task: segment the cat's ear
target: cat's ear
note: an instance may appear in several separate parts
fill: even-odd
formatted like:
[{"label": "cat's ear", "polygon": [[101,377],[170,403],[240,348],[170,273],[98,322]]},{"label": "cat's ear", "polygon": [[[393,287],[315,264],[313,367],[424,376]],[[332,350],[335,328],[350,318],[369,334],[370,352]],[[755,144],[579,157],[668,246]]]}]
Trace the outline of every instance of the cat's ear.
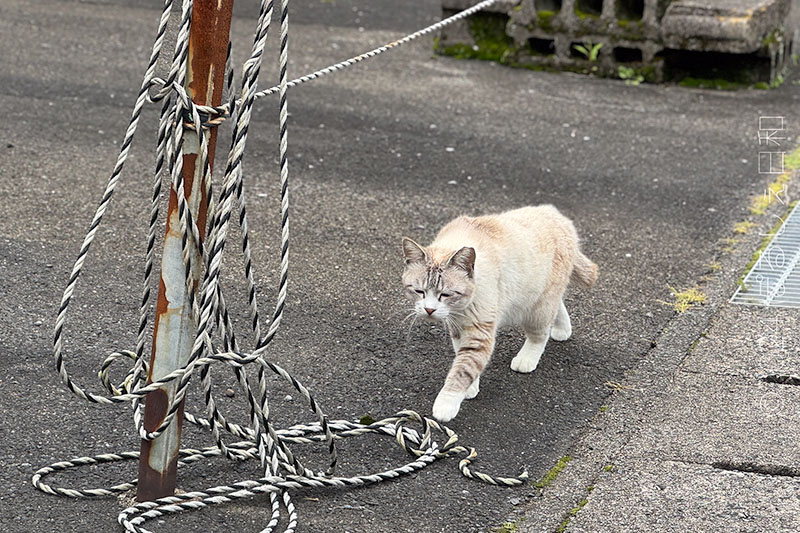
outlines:
[{"label": "cat's ear", "polygon": [[448,261],[448,266],[453,266],[465,270],[469,276],[472,276],[474,269],[474,264],[476,256],[474,248],[470,247],[463,247],[454,254]]},{"label": "cat's ear", "polygon": [[422,247],[410,238],[404,237],[402,242],[404,255],[406,264],[409,264],[417,262],[425,262],[427,255],[423,247]]}]

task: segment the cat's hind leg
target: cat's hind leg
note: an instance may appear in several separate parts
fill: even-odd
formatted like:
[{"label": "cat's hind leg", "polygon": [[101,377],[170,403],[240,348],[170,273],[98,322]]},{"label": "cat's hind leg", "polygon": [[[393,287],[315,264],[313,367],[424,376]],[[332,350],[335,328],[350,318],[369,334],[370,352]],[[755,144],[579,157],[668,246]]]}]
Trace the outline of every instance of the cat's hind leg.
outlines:
[{"label": "cat's hind leg", "polygon": [[516,356],[512,359],[510,367],[513,371],[523,373],[531,373],[536,367],[544,350],[548,337],[548,330],[543,332],[531,333],[526,332],[526,339],[524,344]]},{"label": "cat's hind leg", "polygon": [[518,353],[512,360],[510,365],[512,370],[521,373],[530,373],[536,368],[551,333],[551,327],[559,309],[560,298],[555,300],[551,299],[546,299],[538,305],[524,327],[526,338],[524,345]]},{"label": "cat's hind leg", "polygon": [[572,331],[571,321],[564,303],[560,298],[558,311],[550,331],[550,338],[556,341],[564,341],[570,338]]}]

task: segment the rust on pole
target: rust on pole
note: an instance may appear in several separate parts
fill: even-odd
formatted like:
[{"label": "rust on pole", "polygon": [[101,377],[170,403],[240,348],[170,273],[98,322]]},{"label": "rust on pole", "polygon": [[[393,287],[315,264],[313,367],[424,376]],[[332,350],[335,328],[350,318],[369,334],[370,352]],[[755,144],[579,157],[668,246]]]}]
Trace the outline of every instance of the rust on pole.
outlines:
[{"label": "rust on pole", "polygon": [[[189,307],[179,225],[177,195],[171,188],[170,193],[150,365],[149,381],[154,381],[186,364],[191,352],[196,328]],[[221,104],[225,80],[226,64],[233,0],[194,0],[190,35],[186,89],[195,104],[216,106]],[[138,501],[149,501],[174,494],[176,484],[176,476],[183,412],[183,404],[170,426],[155,440],[141,442],[137,496]],[[200,143],[196,133],[188,129],[184,134],[183,161],[183,177],[187,202],[203,239],[206,225],[206,200],[205,185],[202,181],[202,168],[196,168]],[[148,431],[156,429],[165,418],[169,401],[174,395],[177,384],[173,383],[146,395],[143,424]],[[217,132],[216,128],[209,128],[203,132],[208,138],[208,165],[213,163]],[[193,262],[198,280],[201,257],[196,253]]]}]

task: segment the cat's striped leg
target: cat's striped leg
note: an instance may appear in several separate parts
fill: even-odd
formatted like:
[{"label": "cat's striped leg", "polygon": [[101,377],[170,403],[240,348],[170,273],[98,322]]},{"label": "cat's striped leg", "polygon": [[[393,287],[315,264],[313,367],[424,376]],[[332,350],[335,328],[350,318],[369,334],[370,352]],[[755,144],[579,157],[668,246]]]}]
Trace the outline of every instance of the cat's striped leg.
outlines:
[{"label": "cat's striped leg", "polygon": [[465,327],[462,331],[457,353],[444,384],[433,405],[433,417],[444,423],[451,420],[457,415],[462,401],[468,397],[472,398],[477,395],[479,384],[479,378],[489,361],[493,352],[495,340],[495,322],[478,323]]},{"label": "cat's striped leg", "polygon": [[472,383],[469,387],[466,392],[465,399],[472,399],[476,397],[479,392],[480,376],[478,376]]},{"label": "cat's striped leg", "polygon": [[[451,326],[450,330],[450,334],[454,349],[454,353],[458,354],[461,343],[461,337],[460,330],[454,329]],[[472,383],[469,387],[466,392],[465,399],[472,399],[476,397],[479,392],[479,388],[480,376],[478,376]]]}]

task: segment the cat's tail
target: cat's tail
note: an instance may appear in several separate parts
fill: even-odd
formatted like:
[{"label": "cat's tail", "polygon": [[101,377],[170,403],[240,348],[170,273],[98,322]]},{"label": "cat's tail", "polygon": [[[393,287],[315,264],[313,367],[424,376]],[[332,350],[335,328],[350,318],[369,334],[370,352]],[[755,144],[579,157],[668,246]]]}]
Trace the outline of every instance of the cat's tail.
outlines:
[{"label": "cat's tail", "polygon": [[584,287],[592,287],[596,282],[598,274],[598,266],[578,250],[574,263],[573,270],[571,276],[571,280]]}]

